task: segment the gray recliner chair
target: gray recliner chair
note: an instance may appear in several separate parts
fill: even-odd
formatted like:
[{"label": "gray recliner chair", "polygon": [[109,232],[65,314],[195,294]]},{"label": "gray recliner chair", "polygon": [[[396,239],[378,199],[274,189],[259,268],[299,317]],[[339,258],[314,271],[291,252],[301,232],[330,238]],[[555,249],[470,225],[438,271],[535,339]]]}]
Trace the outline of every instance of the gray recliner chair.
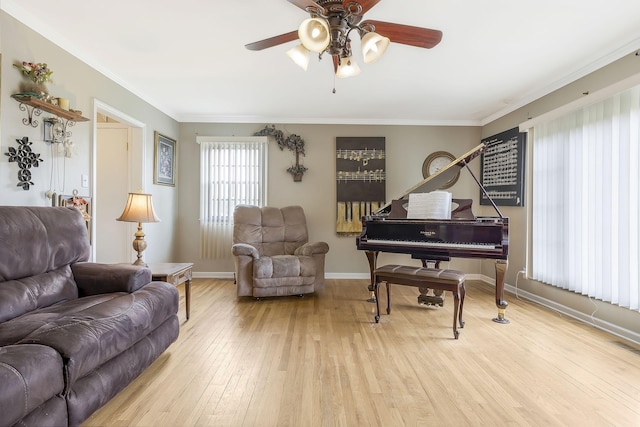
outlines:
[{"label": "gray recliner chair", "polygon": [[291,206],[280,208],[237,205],[234,212],[234,226],[232,252],[235,258],[235,274],[238,296],[264,297],[307,294],[323,288],[324,283],[324,263],[329,247],[326,242],[308,242],[308,234],[305,214],[301,206]]}]

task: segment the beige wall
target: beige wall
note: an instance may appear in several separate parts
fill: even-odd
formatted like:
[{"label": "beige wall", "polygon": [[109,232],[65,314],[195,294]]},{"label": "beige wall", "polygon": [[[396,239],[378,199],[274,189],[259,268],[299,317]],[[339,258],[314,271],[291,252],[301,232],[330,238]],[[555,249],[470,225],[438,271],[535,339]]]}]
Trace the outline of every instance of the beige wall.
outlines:
[{"label": "beige wall", "polygon": [[[70,99],[71,108],[81,110],[84,116],[93,119],[89,122],[80,122],[70,128],[77,153],[64,163],[65,177],[64,190],[67,195],[74,189],[78,189],[80,194],[91,197],[92,181],[87,188],[81,187],[81,174],[92,176],[91,162],[93,154],[92,147],[94,135],[94,98],[101,101],[146,125],[145,164],[146,173],[144,190],[152,193],[157,214],[164,222],[145,225],[146,238],[149,244],[144,254],[149,263],[173,260],[177,212],[177,188],[153,185],[154,129],[172,137],[178,137],[178,123],[152,106],[11,17],[5,11],[0,11],[0,51],[2,55],[0,97],[0,127],[1,131],[0,151],[5,154],[9,148],[17,145],[15,140],[27,136],[33,143],[32,148],[44,160],[38,168],[32,168],[34,186],[27,192],[16,186],[18,168],[15,163],[9,163],[6,156],[0,154],[0,205],[50,205],[51,201],[44,196],[50,187],[51,165],[51,146],[43,142],[42,119],[50,115],[44,112],[38,119],[41,124],[36,127],[26,126],[21,123],[27,114],[19,110],[19,104],[10,96],[18,91],[22,77],[19,71],[12,67],[13,63],[24,61],[45,62],[53,72],[53,83],[47,83],[50,94]],[[122,165],[108,165],[116,174]],[[127,199],[125,193],[122,199],[122,207]],[[99,209],[99,199],[94,205]]]},{"label": "beige wall", "polygon": [[[276,128],[304,137],[306,144],[306,157],[302,160],[309,169],[300,183],[294,183],[286,170],[292,163],[294,158],[292,152],[279,150],[274,140],[270,141],[269,152],[269,175],[268,204],[272,206],[301,205],[306,211],[311,239],[325,241],[331,246],[326,261],[327,274],[343,277],[360,276],[365,278],[368,273],[368,266],[365,255],[356,249],[355,237],[336,236],[336,222],[335,138],[341,136],[382,136],[386,138],[387,200],[392,199],[422,180],[422,163],[432,151],[445,150],[459,156],[480,143],[480,127],[325,125],[303,125],[277,124]],[[233,272],[233,258],[215,260],[201,259],[199,253],[198,221],[199,193],[199,147],[195,141],[196,136],[243,136],[250,135],[263,128],[265,124],[202,124],[182,123],[180,129],[180,216],[179,223],[180,245],[179,252],[181,260],[195,262],[195,271],[220,274]],[[459,198],[473,198],[477,203],[478,191],[472,177],[463,171],[459,180],[450,190]],[[456,259],[450,263],[450,267],[472,272],[479,272],[479,262],[474,260]],[[405,263],[412,263],[408,255],[396,256],[381,253],[380,262],[387,263],[395,259]],[[475,173],[479,171],[479,162],[474,162]]]}]

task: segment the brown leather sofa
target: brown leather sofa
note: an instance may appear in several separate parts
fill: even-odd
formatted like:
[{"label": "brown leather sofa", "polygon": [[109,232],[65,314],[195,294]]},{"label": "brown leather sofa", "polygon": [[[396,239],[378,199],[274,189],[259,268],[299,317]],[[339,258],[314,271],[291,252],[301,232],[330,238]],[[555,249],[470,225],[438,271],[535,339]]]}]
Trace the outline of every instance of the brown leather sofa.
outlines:
[{"label": "brown leather sofa", "polygon": [[324,284],[324,269],[325,255],[329,249],[327,242],[309,242],[305,216],[302,206],[289,206],[281,208],[238,205],[234,211],[234,226],[232,252],[235,258],[235,274],[238,296],[269,297],[273,296],[300,295],[313,292],[322,288]]},{"label": "brown leather sofa", "polygon": [[150,269],[127,265],[107,265],[88,262],[90,250],[85,223],[78,209],[59,207],[18,207],[2,206],[0,210],[0,426],[77,426],[134,379],[177,339],[179,332],[178,311],[178,292],[174,286],[163,282],[152,282]]}]

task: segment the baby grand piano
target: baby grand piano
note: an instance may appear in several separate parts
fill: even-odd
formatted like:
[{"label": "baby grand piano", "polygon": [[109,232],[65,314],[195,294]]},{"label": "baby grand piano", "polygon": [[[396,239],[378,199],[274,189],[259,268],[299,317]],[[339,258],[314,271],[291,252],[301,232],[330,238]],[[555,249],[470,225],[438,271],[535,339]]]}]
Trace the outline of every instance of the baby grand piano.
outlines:
[{"label": "baby grand piano", "polygon": [[[499,323],[509,323],[504,314],[508,304],[504,299],[504,279],[508,264],[508,218],[503,217],[498,208],[468,166],[469,162],[479,156],[486,147],[481,144],[416,185],[395,200],[367,216],[362,217],[362,233],[356,239],[357,249],[365,251],[369,263],[372,283],[379,252],[388,252],[410,254],[412,258],[421,260],[424,266],[429,262],[449,261],[451,257],[495,259],[495,300],[499,315],[492,320]],[[467,169],[499,215],[498,217],[475,217],[471,210],[472,201],[468,199],[452,199],[457,208],[452,211],[451,220],[407,219],[407,212],[404,206],[408,203],[409,194],[430,192],[440,188],[459,172],[463,166]]]}]

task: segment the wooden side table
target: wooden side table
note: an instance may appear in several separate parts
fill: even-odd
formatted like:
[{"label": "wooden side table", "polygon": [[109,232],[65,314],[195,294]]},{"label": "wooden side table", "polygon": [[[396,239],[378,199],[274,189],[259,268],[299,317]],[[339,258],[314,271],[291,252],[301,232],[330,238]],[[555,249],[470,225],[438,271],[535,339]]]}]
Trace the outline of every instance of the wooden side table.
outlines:
[{"label": "wooden side table", "polygon": [[185,282],[185,294],[186,316],[187,321],[190,317],[190,290],[192,275],[192,269],[193,263],[154,263],[148,264],[148,268],[150,268],[152,273],[152,280],[157,281],[164,281],[172,284],[176,287]]}]

